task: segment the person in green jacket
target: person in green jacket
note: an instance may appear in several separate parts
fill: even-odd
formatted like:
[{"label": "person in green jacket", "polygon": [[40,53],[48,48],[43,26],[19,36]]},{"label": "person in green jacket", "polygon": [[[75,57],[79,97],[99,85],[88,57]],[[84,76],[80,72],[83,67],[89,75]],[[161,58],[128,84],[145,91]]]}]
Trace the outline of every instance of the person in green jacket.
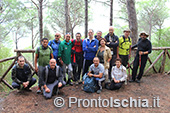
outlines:
[{"label": "person in green jacket", "polygon": [[70,40],[71,36],[70,33],[67,33],[65,36],[65,40],[61,42],[59,46],[59,50],[58,57],[60,58],[60,62],[62,66],[64,78],[65,82],[66,80],[66,65],[68,68],[68,79],[67,84],[72,85],[74,84],[71,82],[71,80],[73,77],[73,73],[72,73],[73,71],[71,63],[71,54],[72,42]]}]

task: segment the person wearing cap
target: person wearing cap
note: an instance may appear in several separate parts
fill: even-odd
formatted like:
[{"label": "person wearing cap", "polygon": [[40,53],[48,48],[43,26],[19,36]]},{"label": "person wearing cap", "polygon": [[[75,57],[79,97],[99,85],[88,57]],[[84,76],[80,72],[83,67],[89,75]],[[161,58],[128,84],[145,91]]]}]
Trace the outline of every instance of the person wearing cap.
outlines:
[{"label": "person wearing cap", "polygon": [[71,85],[72,87],[73,83],[71,81],[72,77],[73,79],[73,75],[72,71],[73,71],[71,63],[71,54],[72,42],[70,40],[71,36],[70,33],[66,33],[65,38],[65,40],[61,42],[59,46],[59,50],[58,57],[60,58],[60,62],[62,66],[61,66],[63,70],[64,79],[66,82],[66,65],[68,68],[68,79],[67,84]]},{"label": "person wearing cap", "polygon": [[[132,47],[133,50],[136,46],[138,48],[136,54],[135,61],[134,59],[132,74],[132,79],[128,82],[133,82],[137,81],[135,82],[140,83],[140,81],[142,77],[144,69],[145,68],[148,56],[148,54],[150,54],[152,50],[152,45],[150,41],[150,40],[147,39],[147,38],[149,35],[145,32],[141,32],[139,36],[140,36],[139,41],[138,39],[138,43],[133,46]],[[138,76],[136,78],[138,67],[140,67]]]},{"label": "person wearing cap", "polygon": [[113,65],[115,65],[115,59],[118,57],[117,48],[119,44],[119,42],[118,35],[117,37],[114,33],[114,29],[111,25],[109,28],[109,32],[105,37],[105,38],[107,42],[106,41],[106,46],[108,46],[111,50],[111,52],[112,58],[110,62],[109,75],[109,79],[111,79],[111,70]]},{"label": "person wearing cap", "polygon": [[58,59],[58,55],[59,45],[61,43],[60,38],[61,38],[61,34],[60,33],[56,33],[55,35],[55,39],[54,40],[50,40],[48,44],[50,47],[51,45],[52,50],[53,48],[53,53],[54,59],[56,59],[58,65],[61,65]]},{"label": "person wearing cap", "polygon": [[132,32],[128,29],[126,29],[123,31],[124,35],[119,38],[119,45],[117,49],[119,50],[117,50],[119,54],[118,58],[121,58],[122,62],[122,64],[125,68],[127,66],[129,58],[131,57],[131,47],[132,41],[130,37],[130,32]]}]

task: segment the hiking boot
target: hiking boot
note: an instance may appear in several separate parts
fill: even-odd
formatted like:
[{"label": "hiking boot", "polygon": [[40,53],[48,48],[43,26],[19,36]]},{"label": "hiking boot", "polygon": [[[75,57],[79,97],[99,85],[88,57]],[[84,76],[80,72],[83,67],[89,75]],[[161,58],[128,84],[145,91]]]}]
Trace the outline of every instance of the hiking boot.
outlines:
[{"label": "hiking boot", "polygon": [[83,82],[80,80],[78,80],[78,83],[81,84]]},{"label": "hiking boot", "polygon": [[78,80],[77,82],[76,80],[75,85],[79,85]]},{"label": "hiking boot", "polygon": [[105,88],[109,90],[110,88],[108,84],[107,85],[106,83]]},{"label": "hiking boot", "polygon": [[70,79],[68,79],[67,84],[71,85],[72,87],[73,85],[73,84]]},{"label": "hiking boot", "polygon": [[40,88],[38,88],[37,93],[38,94],[40,94],[42,92]]},{"label": "hiking boot", "polygon": [[84,88],[84,83],[81,87],[82,91]]},{"label": "hiking boot", "polygon": [[131,83],[136,81],[132,79],[131,79],[128,81]]},{"label": "hiking boot", "polygon": [[97,94],[100,94],[101,92],[101,90],[97,90]]},{"label": "hiking boot", "polygon": [[140,79],[139,81],[137,78],[136,83],[140,83]]},{"label": "hiking boot", "polygon": [[24,90],[28,92],[32,92],[33,91],[29,88],[24,88]]}]

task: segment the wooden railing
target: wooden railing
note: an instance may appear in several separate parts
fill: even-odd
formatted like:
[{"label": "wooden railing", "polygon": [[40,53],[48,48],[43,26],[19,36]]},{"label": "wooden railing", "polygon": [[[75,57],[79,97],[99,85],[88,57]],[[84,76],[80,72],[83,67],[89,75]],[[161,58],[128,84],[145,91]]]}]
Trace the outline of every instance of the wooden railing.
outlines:
[{"label": "wooden railing", "polygon": [[[161,73],[161,75],[164,71],[165,69],[165,65],[166,61],[165,63],[166,59],[166,57],[167,55],[170,60],[170,55],[168,51],[169,49],[170,51],[170,47],[153,47],[152,50],[152,52],[157,51],[161,51],[162,49],[162,51],[158,56],[153,62],[151,61],[150,56],[148,56],[148,60],[150,64],[150,65],[146,70],[144,73],[145,76],[153,67],[153,71],[156,73]],[[161,64],[159,70],[156,70],[155,65],[161,57],[162,56],[163,56]],[[129,68],[132,69],[131,65],[132,66],[134,61],[134,59],[127,68],[131,67]]]},{"label": "wooden railing", "polygon": [[[168,51],[169,49],[170,51],[170,47],[153,47],[152,49],[153,51],[151,52],[155,51],[159,51],[163,50],[162,51],[154,61],[152,62],[150,58],[148,56],[148,60],[150,64],[149,68],[145,70],[147,71],[144,72],[144,75],[148,73],[151,68],[153,68],[154,72],[157,73],[163,73],[165,68],[166,58],[167,55],[170,60],[170,55]],[[11,60],[15,60],[12,63],[5,72],[2,76],[1,78],[0,76],[0,83],[2,83],[2,82],[11,89],[13,89],[11,85],[4,80],[5,77],[14,65],[17,60],[18,57],[22,55],[22,53],[35,53],[35,50],[15,50],[13,51],[17,53],[17,55],[16,56],[7,58],[0,60],[0,63]],[[155,65],[157,62],[161,57],[162,56],[163,56],[160,68],[158,69],[160,70],[156,70]],[[31,67],[32,71],[34,71],[34,67],[25,57],[25,62]],[[130,63],[129,67],[126,67],[132,69],[132,65],[134,60]]]},{"label": "wooden railing", "polygon": [[[15,50],[13,51],[17,53],[17,55],[16,56],[7,58],[0,60],[0,63],[11,60],[14,60],[12,63],[5,72],[2,76],[1,78],[0,76],[0,83],[2,83],[2,82],[11,89],[13,89],[11,85],[4,80],[5,77],[12,68],[17,60],[18,57],[22,55],[22,53],[33,53],[36,51],[34,50]],[[34,71],[34,68],[32,64],[25,58],[25,62],[30,66],[33,71]]]}]

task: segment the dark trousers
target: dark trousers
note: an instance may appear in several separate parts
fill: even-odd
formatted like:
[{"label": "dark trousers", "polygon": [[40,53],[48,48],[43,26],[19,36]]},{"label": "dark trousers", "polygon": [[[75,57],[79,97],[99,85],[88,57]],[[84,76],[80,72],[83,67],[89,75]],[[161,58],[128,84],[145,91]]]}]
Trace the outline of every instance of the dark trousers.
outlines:
[{"label": "dark trousers", "polygon": [[116,83],[115,84],[114,80],[111,81],[110,90],[116,90],[121,88],[124,82]]},{"label": "dark trousers", "polygon": [[[139,74],[138,74],[137,78],[139,81],[142,77],[144,69],[145,68],[148,56],[149,55],[142,55],[141,58],[141,66],[139,70]],[[132,80],[134,80],[135,82],[136,78],[137,72],[139,65],[139,55],[137,54],[134,61],[133,65],[132,76]]]},{"label": "dark trousers", "polygon": [[83,59],[84,59],[82,54],[80,53],[81,54],[77,53],[76,54],[76,63],[72,63],[73,71],[74,81],[76,81],[80,80],[80,76],[83,65]]},{"label": "dark trousers", "polygon": [[129,58],[129,55],[119,55],[119,57],[120,57],[122,61],[122,64],[125,68],[127,66]]},{"label": "dark trousers", "polygon": [[[25,88],[29,88],[28,89],[36,83],[36,79],[34,78],[32,78],[30,82],[29,81],[29,85]],[[15,88],[16,88],[20,89],[21,85],[22,84],[19,84],[13,81],[12,83],[12,87]]]},{"label": "dark trousers", "polygon": [[111,70],[113,66],[115,66],[116,55],[112,55],[112,60],[111,58],[110,62],[109,75],[109,79],[111,79]]},{"label": "dark trousers", "polygon": [[38,78],[39,76],[38,85],[40,89],[42,85],[43,87],[43,76],[42,78],[43,74],[42,76],[43,72],[43,71],[45,67],[41,66],[38,66]]},{"label": "dark trousers", "polygon": [[88,72],[88,70],[91,65],[92,63],[93,65],[93,60],[88,60],[84,59],[83,69],[83,73],[82,76],[84,76],[84,74]]}]

